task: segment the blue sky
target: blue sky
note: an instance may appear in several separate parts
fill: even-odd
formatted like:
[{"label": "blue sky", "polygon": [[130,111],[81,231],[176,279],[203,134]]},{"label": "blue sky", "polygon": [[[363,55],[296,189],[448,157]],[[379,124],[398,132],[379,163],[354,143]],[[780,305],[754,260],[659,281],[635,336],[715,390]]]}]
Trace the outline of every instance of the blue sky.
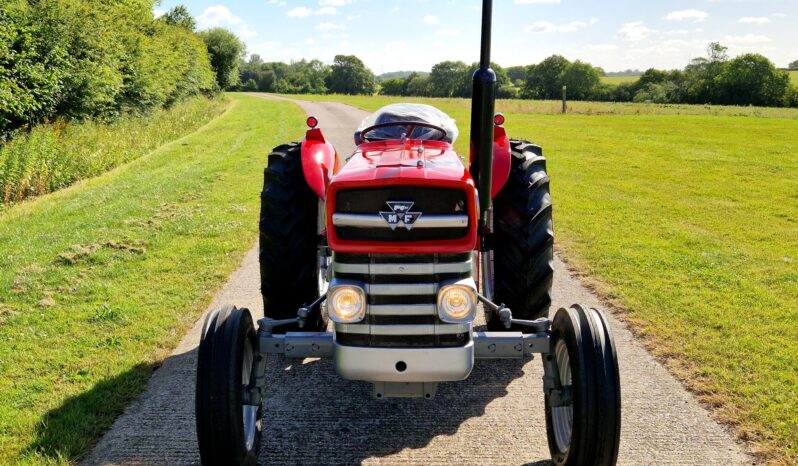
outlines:
[{"label": "blue sky", "polygon": [[[692,57],[703,56],[709,41],[718,41],[728,46],[732,55],[748,52],[762,53],[781,66],[798,59],[798,0],[638,0],[494,0],[494,61],[504,66],[535,63],[554,53],[588,61],[609,71],[652,68],[683,68]],[[247,44],[248,52],[260,54],[265,61],[286,61],[315,58],[331,63],[335,54],[356,54],[376,73],[400,70],[429,70],[434,63],[448,59],[478,61],[480,0],[163,0],[156,13],[181,3],[187,6],[196,18],[200,29],[221,26],[236,32]]]}]

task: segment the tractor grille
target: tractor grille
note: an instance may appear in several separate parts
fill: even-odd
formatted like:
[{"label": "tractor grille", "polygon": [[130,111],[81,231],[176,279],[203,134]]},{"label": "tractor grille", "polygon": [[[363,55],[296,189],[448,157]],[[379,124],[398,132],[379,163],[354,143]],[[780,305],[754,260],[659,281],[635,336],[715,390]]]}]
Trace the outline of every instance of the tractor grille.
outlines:
[{"label": "tractor grille", "polygon": [[[462,239],[468,232],[468,214],[466,194],[463,190],[413,186],[389,187],[346,190],[337,193],[335,201],[335,212],[333,223],[337,237],[344,241],[369,241],[402,242]],[[391,212],[388,201],[398,201],[412,203],[411,211],[422,213],[410,231],[401,224],[393,230],[379,212]]]},{"label": "tractor grille", "polygon": [[333,258],[333,274],[336,279],[356,280],[365,283],[368,305],[366,318],[359,324],[335,324],[337,343],[352,346],[391,347],[454,347],[463,346],[470,341],[471,324],[446,324],[437,317],[436,301],[439,284],[445,281],[472,277],[472,253],[454,254],[373,255],[334,253]]}]

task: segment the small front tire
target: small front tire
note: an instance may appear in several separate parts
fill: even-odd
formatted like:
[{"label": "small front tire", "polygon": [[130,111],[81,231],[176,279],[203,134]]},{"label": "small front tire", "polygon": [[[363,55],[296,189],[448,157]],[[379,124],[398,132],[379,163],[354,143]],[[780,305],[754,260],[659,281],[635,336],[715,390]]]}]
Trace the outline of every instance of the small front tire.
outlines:
[{"label": "small front tire", "polygon": [[201,338],[198,355],[195,407],[197,434],[201,461],[204,466],[241,465],[256,465],[261,440],[263,407],[244,404],[245,388],[251,386],[253,370],[257,362],[257,337],[250,312],[246,309],[239,309],[232,306],[225,306],[219,311],[211,313],[206,319]]},{"label": "small front tire", "polygon": [[617,355],[612,335],[603,314],[596,310],[582,305],[575,305],[568,309],[560,309],[555,315],[551,329],[551,354],[544,356],[552,359],[557,369],[561,390],[557,398],[550,392],[545,398],[547,436],[553,463],[557,465],[573,465],[592,464],[604,466],[614,465],[617,460],[620,438],[621,416],[621,394]]}]

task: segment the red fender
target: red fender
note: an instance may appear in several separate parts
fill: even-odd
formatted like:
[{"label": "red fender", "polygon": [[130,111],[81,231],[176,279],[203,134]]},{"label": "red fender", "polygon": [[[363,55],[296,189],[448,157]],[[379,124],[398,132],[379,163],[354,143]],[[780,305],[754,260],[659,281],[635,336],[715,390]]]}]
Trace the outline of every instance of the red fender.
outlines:
[{"label": "red fender", "polygon": [[314,128],[307,131],[306,136],[301,145],[301,151],[303,171],[305,179],[310,188],[324,201],[326,201],[326,192],[331,179],[340,169],[340,165],[337,153],[332,144],[327,141],[319,128]]},{"label": "red fender", "polygon": [[494,198],[498,194],[509,178],[511,166],[511,152],[510,141],[503,126],[495,126],[494,133],[494,156],[492,178],[492,184],[491,197]]}]

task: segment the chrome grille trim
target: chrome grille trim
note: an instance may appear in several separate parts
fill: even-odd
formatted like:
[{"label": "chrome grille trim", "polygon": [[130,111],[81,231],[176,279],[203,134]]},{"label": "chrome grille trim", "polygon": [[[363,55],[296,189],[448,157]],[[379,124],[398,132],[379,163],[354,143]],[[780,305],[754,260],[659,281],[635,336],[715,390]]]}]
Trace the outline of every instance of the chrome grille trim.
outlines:
[{"label": "chrome grille trim", "polygon": [[366,283],[366,295],[435,295],[438,291],[438,284],[436,283],[393,284],[374,284]]},{"label": "chrome grille trim", "polygon": [[406,315],[412,316],[429,315],[437,315],[436,305],[432,304],[419,304],[415,305],[369,305],[367,311],[369,315],[376,316],[383,316]]},{"label": "chrome grille trim", "polygon": [[[390,226],[381,215],[350,214],[334,213],[332,221],[334,226],[339,227],[372,228],[390,228]],[[413,229],[422,228],[464,228],[468,227],[468,215],[422,215],[412,225]]]},{"label": "chrome grille trim", "polygon": [[370,275],[428,275],[448,273],[464,273],[473,271],[473,261],[470,259],[464,262],[448,263],[401,263],[379,264],[362,264],[334,263],[334,272]]},{"label": "chrome grille trim", "polygon": [[404,335],[446,335],[470,332],[471,328],[471,324],[441,324],[431,325],[379,325],[357,324],[336,324],[336,331],[347,333],[395,336]]}]

